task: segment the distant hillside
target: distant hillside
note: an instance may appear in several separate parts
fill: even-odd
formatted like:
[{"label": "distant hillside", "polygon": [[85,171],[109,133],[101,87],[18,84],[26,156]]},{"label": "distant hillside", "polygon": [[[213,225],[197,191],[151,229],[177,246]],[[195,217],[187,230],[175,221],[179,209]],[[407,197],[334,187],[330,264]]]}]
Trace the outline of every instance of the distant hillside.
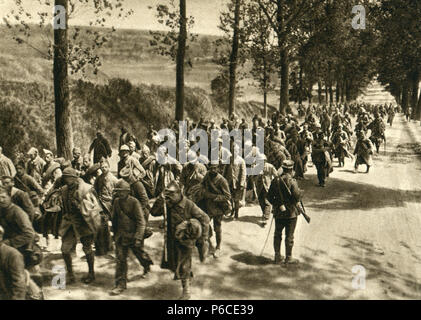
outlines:
[{"label": "distant hillside", "polygon": [[[125,127],[141,139],[145,138],[148,124],[153,124],[156,129],[168,127],[172,123],[174,116],[175,92],[173,88],[153,85],[133,85],[130,81],[123,79],[111,79],[105,84],[97,84],[80,80],[71,82],[71,93],[72,119],[75,145],[81,147],[83,152],[87,152],[89,145],[97,131],[101,131],[109,139],[113,148],[117,148],[121,127]],[[34,82],[0,81],[0,125],[2,129],[0,133],[0,143],[7,155],[14,157],[21,152],[26,152],[30,146],[55,150],[55,138],[53,89],[45,84]],[[227,110],[220,107],[213,100],[202,88],[186,88],[185,97],[185,115],[197,122],[201,117],[206,120],[213,119],[219,123],[227,114]],[[262,114],[262,105],[256,102],[240,102],[237,106],[237,116],[250,119],[255,113]]]},{"label": "distant hillside", "polygon": [[[106,83],[109,79],[118,77],[128,79],[135,84],[154,84],[168,86],[175,86],[175,63],[169,58],[158,55],[149,42],[153,39],[148,30],[116,30],[98,53],[104,63],[97,77],[88,72],[86,76],[89,80],[99,83]],[[0,24],[0,31],[2,35],[0,39],[0,79],[18,81],[32,81],[48,83],[52,81],[52,62],[45,59],[41,53],[23,44],[19,45],[12,38],[14,34],[6,27]],[[199,87],[206,90],[210,89],[210,82],[218,72],[218,66],[212,63],[212,56],[215,50],[214,42],[218,37],[206,35],[198,35],[197,40],[189,45],[188,58],[194,67],[186,66],[185,75],[186,86]],[[42,52],[46,52],[47,38],[53,39],[52,31],[45,28],[41,29],[36,26],[32,26],[33,32],[28,40],[32,46],[38,49]],[[80,27],[81,29],[98,30],[108,33],[110,29],[99,29]],[[89,39],[82,38],[83,42],[90,44]],[[74,79],[81,78],[81,74],[72,78]]]}]

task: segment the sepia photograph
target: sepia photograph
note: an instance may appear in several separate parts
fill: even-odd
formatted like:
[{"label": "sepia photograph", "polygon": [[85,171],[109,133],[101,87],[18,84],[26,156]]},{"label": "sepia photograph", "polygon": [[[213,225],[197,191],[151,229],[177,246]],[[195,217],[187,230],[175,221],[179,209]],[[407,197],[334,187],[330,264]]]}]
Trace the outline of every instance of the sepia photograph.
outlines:
[{"label": "sepia photograph", "polygon": [[[254,301],[307,300],[421,300],[421,158],[421,0],[0,0],[0,300],[147,300],[172,301],[160,311],[167,316],[257,316]],[[180,300],[214,301],[212,305],[181,304]]]}]

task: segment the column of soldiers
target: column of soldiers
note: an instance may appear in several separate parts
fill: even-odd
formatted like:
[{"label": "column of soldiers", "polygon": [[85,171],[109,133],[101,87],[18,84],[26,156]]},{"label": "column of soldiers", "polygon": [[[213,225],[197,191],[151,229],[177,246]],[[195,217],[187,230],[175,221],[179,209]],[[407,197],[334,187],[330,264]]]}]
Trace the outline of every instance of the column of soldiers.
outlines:
[{"label": "column of soldiers", "polygon": [[[25,266],[40,289],[42,285],[37,268],[42,258],[39,233],[45,238],[46,248],[51,234],[62,243],[61,249],[66,268],[66,284],[76,283],[72,260],[78,241],[82,244],[89,272],[81,280],[88,285],[95,281],[95,256],[105,256],[114,250],[116,258],[115,286],[109,294],[120,295],[127,288],[128,252],[132,251],[143,268],[143,277],[147,277],[154,263],[145,248],[145,240],[153,234],[148,226],[149,216],[163,216],[164,248],[160,266],[174,271],[174,279],[182,281],[182,299],[189,299],[192,274],[192,251],[197,247],[202,263],[209,255],[217,259],[222,255],[223,218],[238,220],[240,207],[244,205],[248,190],[252,201],[257,200],[262,212],[262,227],[266,224],[273,212],[275,222],[274,249],[275,263],[285,265],[298,263],[292,254],[297,219],[303,208],[299,205],[303,192],[298,186],[297,180],[305,179],[310,155],[313,163],[316,167],[319,186],[324,187],[327,179],[333,170],[332,164],[334,157],[338,158],[339,166],[345,165],[345,158],[355,158],[355,168],[366,163],[368,172],[371,165],[372,141],[379,152],[380,143],[385,139],[383,119],[387,114],[391,126],[396,108],[392,106],[374,106],[353,104],[342,106],[313,106],[299,108],[299,117],[275,113],[266,121],[254,115],[251,127],[252,141],[242,140],[239,145],[231,138],[229,150],[223,146],[224,129],[250,129],[245,119],[238,120],[235,116],[223,120],[219,127],[214,120],[207,122],[202,119],[195,123],[186,118],[188,132],[198,127],[205,130],[210,137],[215,134],[219,138],[216,151],[220,158],[210,160],[198,151],[189,148],[200,140],[184,141],[189,163],[182,164],[161,148],[157,131],[150,125],[145,142],[141,143],[123,127],[119,142],[119,158],[116,174],[111,171],[109,160],[112,154],[110,144],[102,134],[98,133],[87,154],[82,156],[81,148],[74,148],[72,161],[54,157],[51,151],[43,149],[43,159],[36,148],[29,149],[27,161],[19,160],[14,164],[0,152],[1,185],[0,190],[0,225],[5,230],[0,233],[4,239],[0,248],[0,272],[10,272],[10,279],[15,283],[0,287],[5,298],[26,298],[22,293],[22,276],[13,276],[12,271],[1,265],[2,254],[13,256],[17,266],[22,258]],[[265,163],[259,175],[246,175],[251,165],[244,160],[252,156]],[[264,151],[259,150],[256,146],[259,131],[264,133]],[[282,230],[285,230],[285,258],[281,257]],[[36,297],[33,280],[26,288],[32,298]],[[355,133],[357,137],[356,149],[351,153],[351,136]],[[356,131],[352,131],[350,114],[357,117]],[[159,162],[159,155],[169,160],[164,165]],[[172,127],[178,139],[179,129],[176,123]],[[225,165],[220,159],[228,159]],[[366,138],[369,130],[372,136]]]}]

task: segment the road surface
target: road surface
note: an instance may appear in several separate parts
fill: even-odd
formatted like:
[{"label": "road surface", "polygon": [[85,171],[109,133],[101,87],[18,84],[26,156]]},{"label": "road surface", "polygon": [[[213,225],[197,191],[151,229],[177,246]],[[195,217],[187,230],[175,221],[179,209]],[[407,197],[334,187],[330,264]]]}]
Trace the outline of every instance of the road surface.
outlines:
[{"label": "road surface", "polygon": [[[421,299],[421,226],[419,198],[421,191],[421,161],[421,127],[415,122],[407,123],[402,116],[396,116],[394,126],[386,129],[387,147],[374,156],[374,164],[369,174],[365,174],[365,166],[361,166],[359,173],[353,173],[353,163],[347,158],[345,168],[335,168],[325,188],[318,188],[315,167],[310,167],[306,175],[307,180],[299,182],[301,188],[305,190],[304,203],[312,221],[308,225],[301,216],[297,226],[293,254],[301,261],[298,266],[283,267],[273,264],[273,226],[262,257],[260,253],[269,229],[269,223],[264,229],[259,225],[261,210],[256,204],[240,209],[240,220],[223,222],[223,237],[222,256],[216,260],[210,257],[206,263],[200,264],[196,255],[193,261],[194,278],[192,284],[192,299]],[[43,271],[46,276],[45,293],[46,299],[177,299],[181,291],[180,282],[172,280],[173,275],[168,271],[159,268],[163,239],[162,231],[158,227],[161,219],[152,218],[151,223],[155,233],[146,243],[146,248],[153,258],[155,264],[148,279],[140,279],[141,269],[134,257],[130,257],[128,290],[118,298],[107,295],[114,283],[115,260],[111,257],[101,257],[96,260],[96,283],[90,286],[78,282],[63,290],[51,287],[52,267],[63,265],[58,240],[52,242],[43,264]],[[87,271],[80,243],[77,249],[77,256],[74,260],[76,276],[80,279]],[[284,244],[281,252],[284,256]]]}]

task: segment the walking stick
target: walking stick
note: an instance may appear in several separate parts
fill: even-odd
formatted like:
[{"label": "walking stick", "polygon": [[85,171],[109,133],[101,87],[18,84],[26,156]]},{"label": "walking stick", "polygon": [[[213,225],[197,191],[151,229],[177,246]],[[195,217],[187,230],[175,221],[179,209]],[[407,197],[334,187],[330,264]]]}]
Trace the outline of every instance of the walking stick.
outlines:
[{"label": "walking stick", "polygon": [[262,256],[268,240],[272,226],[274,218],[274,216],[272,216],[272,218],[269,229],[264,245],[261,251],[260,256]]},{"label": "walking stick", "polygon": [[386,156],[386,137],[384,134],[384,153]]}]

